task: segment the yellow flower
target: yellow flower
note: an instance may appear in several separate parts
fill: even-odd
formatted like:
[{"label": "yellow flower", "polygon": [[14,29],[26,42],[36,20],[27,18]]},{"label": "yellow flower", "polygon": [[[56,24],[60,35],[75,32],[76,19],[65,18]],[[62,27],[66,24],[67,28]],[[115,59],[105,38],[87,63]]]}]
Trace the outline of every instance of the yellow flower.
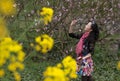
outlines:
[{"label": "yellow flower", "polygon": [[70,66],[69,68],[66,69],[65,67],[64,70],[65,75],[71,74],[70,73],[71,71]]},{"label": "yellow flower", "polygon": [[76,72],[76,67],[77,69],[76,65],[76,61],[70,56],[67,56],[67,57],[63,59],[62,63],[64,68],[65,74],[72,78],[76,78],[77,77]]},{"label": "yellow flower", "polygon": [[54,42],[54,40],[49,36],[45,34],[42,35],[35,38],[36,45],[35,46],[36,51],[40,51],[45,54],[46,53],[52,49]]},{"label": "yellow flower", "polygon": [[13,71],[11,72],[15,72],[17,68],[15,64],[16,63],[12,63],[8,65],[8,70]]},{"label": "yellow flower", "polygon": [[6,27],[6,24],[4,19],[0,17],[0,39],[4,38],[5,37],[9,36],[8,31]]},{"label": "yellow flower", "polygon": [[39,44],[41,41],[41,37],[39,36],[35,38],[35,42]]},{"label": "yellow flower", "polygon": [[15,3],[14,0],[0,0],[0,11],[2,14],[7,16],[15,14],[16,10],[15,6],[14,8]]},{"label": "yellow flower", "polygon": [[25,57],[25,53],[23,51],[19,51],[18,53],[17,60],[21,62],[23,62]]},{"label": "yellow flower", "polygon": [[24,68],[24,64],[23,64],[19,62],[15,62],[16,67],[20,69],[21,70],[25,69]]},{"label": "yellow flower", "polygon": [[[13,40],[9,37],[6,37],[0,40],[0,55],[1,53],[0,58],[0,67],[3,68],[7,66],[7,68],[10,72],[14,73],[15,79],[16,81],[20,81],[21,79],[20,75],[16,73],[13,72],[17,72],[18,69],[19,71],[24,69],[24,64],[23,63],[25,55],[25,54],[22,50],[22,46],[18,44],[19,43]],[[0,75],[1,77],[2,75],[2,70]]]},{"label": "yellow flower", "polygon": [[41,12],[40,13],[41,17],[42,15],[43,17],[44,22],[47,26],[48,22],[51,22],[53,15],[54,12],[52,8],[43,7]]},{"label": "yellow flower", "polygon": [[42,48],[38,45],[35,46],[36,51],[40,51],[41,49]]},{"label": "yellow flower", "polygon": [[47,39],[43,38],[43,41],[40,42],[40,46],[41,45],[43,49],[48,49],[49,50],[48,46],[49,48],[49,43],[50,43]]},{"label": "yellow flower", "polygon": [[10,55],[9,51],[5,51],[0,50],[1,51],[2,51],[0,57],[0,58],[7,59],[11,56]]},{"label": "yellow flower", "polygon": [[[49,79],[45,80],[47,79],[43,80],[46,81],[53,79],[51,80],[54,81],[66,81],[66,77],[65,76],[64,71],[59,68],[55,67],[48,67],[46,71],[44,72],[44,76]],[[51,78],[52,79],[50,79],[50,78]]]},{"label": "yellow flower", "polygon": [[6,74],[5,73],[3,69],[0,69],[0,77],[2,77]]},{"label": "yellow flower", "polygon": [[5,43],[11,43],[12,41],[13,40],[9,37],[5,37],[7,38],[4,38],[3,43],[7,44]]},{"label": "yellow flower", "polygon": [[47,46],[47,49],[50,50],[52,49],[54,42],[54,41],[51,37],[46,34],[43,34],[42,36],[43,40],[40,44],[43,46]]},{"label": "yellow flower", "polygon": [[24,68],[24,64],[21,63],[16,61],[17,62],[14,62],[8,65],[8,70],[9,70],[13,72],[14,72],[18,69],[23,70]]},{"label": "yellow flower", "polygon": [[44,54],[45,54],[49,51],[47,49],[43,49],[40,51]]},{"label": "yellow flower", "polygon": [[117,68],[119,71],[120,69],[120,61],[118,61]]},{"label": "yellow flower", "polygon": [[15,44],[14,46],[14,44],[9,46],[9,50],[13,52],[17,52],[21,50],[22,50],[22,46],[20,45]]},{"label": "yellow flower", "polygon": [[53,79],[49,77],[48,77],[43,80],[45,81],[53,81]]},{"label": "yellow flower", "polygon": [[14,72],[14,77],[16,81],[21,81],[21,77],[19,73],[18,72]]},{"label": "yellow flower", "polygon": [[3,58],[0,58],[0,66],[3,66],[6,62],[7,61]]},{"label": "yellow flower", "polygon": [[71,71],[70,76],[72,78],[77,78],[77,76],[75,72],[76,71],[72,72]]},{"label": "yellow flower", "polygon": [[57,66],[58,68],[62,68],[62,64],[60,63],[58,63]]},{"label": "yellow flower", "polygon": [[[77,78],[76,69],[76,62],[71,56],[67,56],[67,57],[63,59],[62,63],[58,63],[56,66],[52,67],[48,67],[46,71],[44,73],[44,77],[45,77],[44,81],[50,81],[48,80],[53,81],[70,81],[70,79],[75,78]],[[67,65],[64,64],[67,63]]]},{"label": "yellow flower", "polygon": [[[63,62],[64,67],[71,66],[71,65],[74,66],[70,68],[76,67],[76,62],[71,56],[67,56],[67,57],[63,59],[62,64]],[[67,63],[67,64],[66,65],[66,63]]]},{"label": "yellow flower", "polygon": [[9,58],[12,58],[10,60],[11,62],[15,62],[17,58],[13,55]]}]

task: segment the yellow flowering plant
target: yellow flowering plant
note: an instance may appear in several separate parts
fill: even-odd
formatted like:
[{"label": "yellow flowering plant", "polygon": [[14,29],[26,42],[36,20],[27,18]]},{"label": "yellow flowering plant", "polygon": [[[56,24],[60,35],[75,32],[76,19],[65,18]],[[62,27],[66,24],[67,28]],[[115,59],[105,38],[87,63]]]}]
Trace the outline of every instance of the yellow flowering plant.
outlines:
[{"label": "yellow flowering plant", "polygon": [[58,63],[56,66],[52,67],[49,66],[46,70],[43,75],[44,75],[45,78],[44,81],[69,81],[70,79],[77,78],[76,69],[76,61],[70,56],[68,56],[64,58],[62,62],[63,63]]},{"label": "yellow flowering plant", "polygon": [[[0,40],[0,69],[1,67],[0,72],[0,77],[2,77],[8,72],[4,72],[7,71],[7,70],[11,72],[12,72],[16,81],[20,81],[21,80],[20,75],[18,71],[22,71],[24,68],[24,64],[23,63],[25,55],[25,54],[22,50],[22,46],[17,42],[13,40],[9,37],[5,37],[7,38],[2,38],[4,39]],[[3,67],[7,67],[5,68],[3,70]]]},{"label": "yellow flowering plant", "polygon": [[[15,80],[17,81],[21,81],[21,77],[19,73],[20,70],[21,72],[24,68],[24,64],[23,63],[25,55],[25,54],[22,50],[22,46],[16,41],[12,40],[9,36],[8,29],[7,31],[6,23],[4,19],[5,18],[0,17],[0,78],[4,77],[8,72],[9,70],[13,75]],[[5,16],[10,16],[15,14],[16,13],[16,9],[14,0],[0,0],[0,15]]]},{"label": "yellow flowering plant", "polygon": [[68,81],[66,76],[65,75],[63,70],[57,67],[48,67],[44,73],[45,78],[44,81]]},{"label": "yellow flowering plant", "polygon": [[64,68],[65,75],[71,78],[76,78],[77,77],[76,72],[76,62],[71,56],[67,56],[67,57],[63,59],[62,63],[63,67],[61,68]]},{"label": "yellow flowering plant", "polygon": [[0,0],[0,13],[6,16],[10,16],[15,14],[16,13],[16,9],[15,2],[14,0]]},{"label": "yellow flowering plant", "polygon": [[52,8],[44,7],[43,7],[40,13],[40,15],[43,17],[41,19],[43,20],[45,25],[46,25],[50,22],[51,22],[53,15],[54,12]]},{"label": "yellow flowering plant", "polygon": [[[12,40],[9,36],[8,32],[4,18],[0,17],[0,78],[4,77],[7,73],[7,71],[10,71],[13,75],[15,80],[17,81],[21,81],[21,77],[19,71],[22,71],[24,69],[24,65],[23,62],[25,57],[25,53],[22,50],[22,46],[16,41]],[[46,34],[44,34],[35,38],[35,44],[32,44],[32,46],[36,49],[34,50],[39,51],[45,54],[46,53],[52,49],[54,42],[54,41],[51,37]],[[0,0],[0,15],[5,16],[3,17],[7,16],[11,16],[15,14],[17,9],[16,10],[16,5],[14,0]],[[51,22],[53,15],[54,12],[53,9],[45,7],[44,6],[39,14],[41,15],[41,19],[43,20],[45,25],[46,25],[50,22]],[[64,73],[61,69],[59,71]]]},{"label": "yellow flowering plant", "polygon": [[120,70],[120,61],[118,61],[117,65],[117,69]]},{"label": "yellow flowering plant", "polygon": [[9,35],[8,31],[6,27],[6,23],[4,19],[1,17],[0,18],[0,40],[5,37],[9,36]]},{"label": "yellow flowering plant", "polygon": [[31,47],[32,45],[35,49],[35,50],[40,52],[44,54],[51,50],[54,44],[54,40],[49,36],[46,34],[44,34],[35,38],[35,44],[31,44]]}]

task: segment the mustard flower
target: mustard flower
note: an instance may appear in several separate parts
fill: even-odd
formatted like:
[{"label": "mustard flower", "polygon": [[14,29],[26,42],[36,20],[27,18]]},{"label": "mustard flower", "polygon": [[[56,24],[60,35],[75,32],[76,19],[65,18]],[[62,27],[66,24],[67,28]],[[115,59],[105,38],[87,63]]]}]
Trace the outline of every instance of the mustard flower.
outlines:
[{"label": "mustard flower", "polygon": [[44,18],[41,18],[45,21],[44,22],[46,26],[49,22],[51,22],[53,15],[54,12],[52,8],[43,7],[40,13],[40,15]]},{"label": "mustard flower", "polygon": [[75,78],[77,77],[76,70],[76,61],[70,56],[68,56],[64,58],[62,62],[57,64],[56,66],[52,67],[48,67],[44,73],[45,78],[44,81],[70,81],[70,79]]},{"label": "mustard flower", "polygon": [[55,67],[48,67],[46,71],[44,73],[45,78],[46,77],[44,81],[50,81],[48,80],[53,81],[67,81],[66,78],[66,77],[63,70],[59,68]]},{"label": "mustard flower", "polygon": [[33,43],[32,46],[33,47],[37,50],[35,51],[39,51],[43,53],[44,54],[51,50],[54,44],[54,40],[49,36],[47,34],[43,34],[43,35],[36,37],[35,40],[36,44],[34,45]]},{"label": "mustard flower", "polygon": [[13,74],[16,81],[21,81],[21,78],[19,73],[18,72],[14,72]]},{"label": "mustard flower", "polygon": [[17,73],[18,70],[21,71],[24,69],[24,64],[23,63],[25,55],[25,54],[22,50],[22,46],[16,41],[13,40],[9,37],[7,37],[0,40],[0,67],[4,69],[3,70],[0,70],[0,77],[2,77],[5,73],[4,68],[5,66],[6,68],[5,69],[7,69],[14,74],[15,79],[16,81],[20,81],[21,79],[19,73]]},{"label": "mustard flower", "polygon": [[119,71],[120,69],[120,61],[118,61],[117,68]]},{"label": "mustard flower", "polygon": [[0,69],[0,77],[2,77],[6,74],[5,73],[3,69]]},{"label": "mustard flower", "polygon": [[76,78],[77,77],[76,70],[77,66],[76,68],[76,62],[71,56],[67,56],[67,57],[63,59],[62,63],[65,70],[64,70],[66,75],[67,75],[71,78]]},{"label": "mustard flower", "polygon": [[14,0],[0,0],[0,11],[3,15],[10,16],[15,14],[16,10],[15,5],[14,7],[15,3]]},{"label": "mustard flower", "polygon": [[0,40],[5,37],[9,36],[8,31],[6,27],[6,22],[5,21],[1,16],[0,19]]}]

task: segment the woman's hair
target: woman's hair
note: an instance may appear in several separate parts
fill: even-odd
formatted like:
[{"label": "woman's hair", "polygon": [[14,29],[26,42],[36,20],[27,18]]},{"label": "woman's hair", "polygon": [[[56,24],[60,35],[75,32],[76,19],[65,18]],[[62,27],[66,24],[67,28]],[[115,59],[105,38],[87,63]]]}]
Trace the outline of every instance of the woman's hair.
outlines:
[{"label": "woman's hair", "polygon": [[94,36],[96,42],[98,40],[99,36],[99,29],[97,23],[93,20],[94,21],[89,21],[92,23],[91,28],[92,30],[90,34],[93,36]]}]

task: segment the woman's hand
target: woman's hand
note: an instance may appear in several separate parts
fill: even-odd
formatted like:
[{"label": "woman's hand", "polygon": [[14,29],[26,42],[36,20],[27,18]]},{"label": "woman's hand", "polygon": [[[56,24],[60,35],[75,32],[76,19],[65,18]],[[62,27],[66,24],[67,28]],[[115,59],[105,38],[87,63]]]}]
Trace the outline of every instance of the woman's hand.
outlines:
[{"label": "woman's hand", "polygon": [[77,60],[81,60],[82,59],[81,55],[80,57],[77,57]]},{"label": "woman's hand", "polygon": [[92,56],[91,55],[90,53],[88,54],[81,59],[85,59]]},{"label": "woman's hand", "polygon": [[77,20],[73,20],[70,25],[72,26],[76,24]]},{"label": "woman's hand", "polygon": [[70,25],[69,32],[69,33],[73,33],[73,25],[75,25],[77,21],[78,20],[73,20]]}]

